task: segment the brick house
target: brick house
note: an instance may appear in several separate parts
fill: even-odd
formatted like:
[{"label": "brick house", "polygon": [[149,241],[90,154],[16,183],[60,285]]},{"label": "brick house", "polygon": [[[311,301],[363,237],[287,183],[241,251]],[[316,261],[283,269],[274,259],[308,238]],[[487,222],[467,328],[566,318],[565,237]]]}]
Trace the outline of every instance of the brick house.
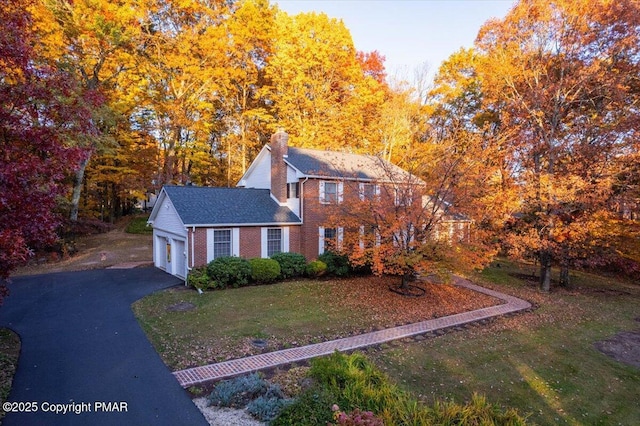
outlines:
[{"label": "brick house", "polygon": [[[340,240],[342,228],[329,228],[325,226],[328,205],[341,203],[346,199],[380,194],[381,187],[417,179],[402,169],[373,156],[289,147],[287,134],[281,131],[272,136],[270,144],[263,147],[235,188],[221,188],[186,186],[165,186],[160,193],[148,221],[153,227],[153,254],[155,266],[184,279],[191,268],[203,265],[220,256],[267,257],[276,252],[300,252],[309,260],[315,259],[326,250],[328,242]],[[470,221],[463,217],[448,218],[450,232],[467,229]]]}]

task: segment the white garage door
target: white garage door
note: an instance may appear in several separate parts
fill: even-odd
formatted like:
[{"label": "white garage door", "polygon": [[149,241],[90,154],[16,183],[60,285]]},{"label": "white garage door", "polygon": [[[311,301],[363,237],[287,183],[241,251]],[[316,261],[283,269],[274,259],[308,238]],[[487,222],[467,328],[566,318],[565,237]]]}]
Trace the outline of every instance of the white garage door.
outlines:
[{"label": "white garage door", "polygon": [[186,276],[186,259],[185,242],[180,240],[174,240],[175,266],[174,275],[178,276],[184,279]]}]

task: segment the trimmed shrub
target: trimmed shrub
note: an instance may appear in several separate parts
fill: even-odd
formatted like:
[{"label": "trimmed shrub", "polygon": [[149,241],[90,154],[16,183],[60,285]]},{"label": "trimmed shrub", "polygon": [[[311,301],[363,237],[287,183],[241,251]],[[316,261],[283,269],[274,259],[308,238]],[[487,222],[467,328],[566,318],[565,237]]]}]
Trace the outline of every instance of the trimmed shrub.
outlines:
[{"label": "trimmed shrub", "polygon": [[211,288],[213,285],[213,283],[207,272],[207,266],[200,266],[202,267],[193,268],[189,273],[187,279],[187,283],[191,286],[197,289],[204,290]]},{"label": "trimmed shrub", "polygon": [[318,259],[326,264],[327,268],[326,272],[330,275],[341,277],[348,276],[352,271],[349,261],[348,256],[336,253],[331,251],[328,251],[320,255]]},{"label": "trimmed shrub", "polygon": [[312,277],[317,277],[322,275],[326,272],[327,268],[327,265],[323,262],[319,260],[316,260],[311,262],[306,266],[305,271],[306,275]]},{"label": "trimmed shrub", "polygon": [[209,276],[214,283],[214,287],[219,288],[226,288],[230,286],[234,288],[240,287],[248,284],[251,273],[251,266],[247,260],[237,257],[220,257],[210,262],[207,266],[207,272]]},{"label": "trimmed shrub", "polygon": [[272,254],[271,258],[279,263],[281,270],[281,278],[285,279],[300,276],[305,272],[306,262],[306,258],[302,254],[296,253],[281,253]]},{"label": "trimmed shrub", "polygon": [[281,275],[281,269],[280,265],[276,260],[261,258],[254,258],[249,260],[249,263],[251,267],[251,278],[255,281],[263,283],[267,283],[275,281]]}]

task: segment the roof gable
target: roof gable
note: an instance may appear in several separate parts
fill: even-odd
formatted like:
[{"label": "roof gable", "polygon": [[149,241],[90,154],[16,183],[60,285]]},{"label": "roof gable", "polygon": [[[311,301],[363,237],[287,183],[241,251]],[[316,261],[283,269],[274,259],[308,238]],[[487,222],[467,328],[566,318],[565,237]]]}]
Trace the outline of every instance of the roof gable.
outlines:
[{"label": "roof gable", "polygon": [[202,187],[192,186],[165,186],[163,190],[169,198],[185,226],[226,225],[298,224],[302,222],[289,208],[280,205],[272,198],[268,189],[230,188]]}]

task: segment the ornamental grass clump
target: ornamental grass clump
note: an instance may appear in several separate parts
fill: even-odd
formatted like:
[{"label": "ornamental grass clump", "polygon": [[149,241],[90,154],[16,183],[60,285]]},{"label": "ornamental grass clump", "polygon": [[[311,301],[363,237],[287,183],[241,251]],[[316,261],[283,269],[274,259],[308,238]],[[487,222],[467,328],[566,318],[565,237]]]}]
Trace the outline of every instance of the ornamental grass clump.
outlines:
[{"label": "ornamental grass clump", "polygon": [[504,425],[515,426],[526,425],[525,421],[513,408],[503,412],[498,406],[488,404],[484,398],[474,395],[473,399],[468,405],[460,405],[452,402],[438,403],[432,408],[421,403],[393,384],[361,353],[346,355],[337,352],[329,356],[311,361],[310,375],[314,381],[314,385],[303,392],[295,402],[283,410],[280,415],[273,421],[272,425],[301,425],[322,424],[345,425],[458,425]]},{"label": "ornamental grass clump", "polygon": [[294,401],[285,397],[280,387],[276,384],[269,384],[269,385],[264,395],[262,395],[248,403],[246,408],[248,413],[258,420],[265,422],[269,422],[276,418],[282,410]]},{"label": "ornamental grass clump", "polygon": [[239,377],[228,380],[222,381],[218,383],[208,398],[209,405],[225,407],[242,408],[249,402],[255,398],[267,392],[268,384],[257,372],[249,375]]}]

